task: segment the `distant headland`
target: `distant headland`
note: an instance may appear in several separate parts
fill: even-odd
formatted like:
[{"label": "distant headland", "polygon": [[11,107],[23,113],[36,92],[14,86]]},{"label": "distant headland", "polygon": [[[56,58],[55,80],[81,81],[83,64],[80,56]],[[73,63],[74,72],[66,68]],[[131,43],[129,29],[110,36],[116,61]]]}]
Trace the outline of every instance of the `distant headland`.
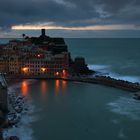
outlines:
[{"label": "distant headland", "polygon": [[87,82],[89,83],[100,84],[113,87],[120,88],[125,90],[134,91],[140,91],[140,84],[138,83],[134,83],[126,81],[120,80],[115,79],[110,77],[96,75],[96,72],[88,68],[84,57],[80,56],[81,57],[77,57],[73,60],[64,39],[65,38],[58,38],[60,37],[54,38],[53,36],[53,38],[47,35],[45,29],[41,29],[41,35],[38,37],[29,37],[24,34],[22,35],[24,39],[16,40],[10,40],[8,44],[0,45],[0,71],[2,74],[6,74],[7,79],[8,78],[15,79],[26,79],[24,78],[31,79],[59,79],[73,81]]},{"label": "distant headland", "polygon": [[33,76],[40,77],[44,76],[49,78],[53,78],[57,77],[61,78],[63,77],[67,77],[70,75],[88,75],[93,73],[94,71],[88,69],[88,68],[83,57],[77,57],[73,60],[66,44],[63,38],[52,38],[46,35],[45,30],[46,29],[42,29],[41,31],[41,35],[38,37],[29,37],[24,34],[23,35],[23,39],[21,40],[10,40],[9,43],[8,43],[4,45],[0,45],[0,50],[1,48],[0,55],[0,72],[2,73],[6,73],[7,76],[11,76],[11,77],[15,75],[24,77],[28,76],[32,77]]}]

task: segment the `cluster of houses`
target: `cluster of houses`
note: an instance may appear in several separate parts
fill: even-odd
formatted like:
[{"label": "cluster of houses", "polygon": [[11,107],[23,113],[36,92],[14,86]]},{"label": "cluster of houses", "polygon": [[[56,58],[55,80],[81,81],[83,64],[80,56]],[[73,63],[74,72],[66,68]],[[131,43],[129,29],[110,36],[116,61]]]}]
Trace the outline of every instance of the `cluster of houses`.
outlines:
[{"label": "cluster of houses", "polygon": [[9,43],[4,45],[0,45],[0,71],[1,73],[5,73],[11,75],[45,75],[49,77],[61,76],[65,76],[68,74],[69,66],[69,57],[70,55],[68,51],[67,52],[67,47],[63,39],[64,38],[52,38],[48,37],[44,34],[44,30],[42,30],[42,35],[38,38],[34,38],[18,40],[13,40],[9,41]]},{"label": "cluster of houses", "polygon": [[45,29],[41,29],[41,36],[37,37],[33,37],[29,38],[24,35],[23,39],[16,40],[12,40],[8,43],[4,45],[0,45],[0,72],[2,73],[6,73],[7,75],[38,76],[38,77],[43,75],[44,76],[49,78],[52,77],[64,77],[69,76],[70,73],[81,73],[79,72],[84,73],[90,72],[89,71],[85,63],[84,58],[76,58],[75,61],[72,60],[66,44],[63,38],[52,38],[48,36],[46,36],[45,31]]}]

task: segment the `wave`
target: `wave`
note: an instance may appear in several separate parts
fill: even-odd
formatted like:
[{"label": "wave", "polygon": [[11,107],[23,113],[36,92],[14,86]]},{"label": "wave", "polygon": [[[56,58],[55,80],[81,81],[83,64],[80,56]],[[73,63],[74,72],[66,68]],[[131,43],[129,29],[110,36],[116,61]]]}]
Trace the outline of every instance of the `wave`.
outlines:
[{"label": "wave", "polygon": [[111,73],[109,74],[112,78],[124,80],[132,82],[140,82],[140,77],[138,76],[126,76],[128,75],[124,76],[120,75],[116,73]]},{"label": "wave", "polygon": [[88,68],[92,70],[104,73],[107,73],[109,71],[110,65],[98,65],[94,64],[96,65],[88,65]]},{"label": "wave", "polygon": [[88,65],[89,69],[99,72],[96,74],[102,75],[109,76],[116,79],[124,80],[132,82],[140,82],[140,76],[135,76],[131,75],[133,76],[127,75],[121,75],[111,71],[111,66],[109,65],[98,65],[94,64],[96,65]]},{"label": "wave", "polygon": [[[4,136],[5,138],[9,136],[17,136],[21,139],[19,140],[34,140],[33,135],[33,131],[30,125],[31,123],[37,120],[37,118],[32,116],[34,115],[30,113],[31,114],[26,114],[22,115],[22,117],[20,123],[18,124],[14,127],[8,129],[4,131]],[[32,113],[33,111],[33,109],[32,111],[30,107],[29,109]]]},{"label": "wave", "polygon": [[120,97],[118,100],[111,102],[107,104],[109,107],[109,108],[112,112],[126,116],[131,119],[134,120],[140,120],[140,105],[139,101],[136,100],[131,97],[132,98],[128,97]]}]

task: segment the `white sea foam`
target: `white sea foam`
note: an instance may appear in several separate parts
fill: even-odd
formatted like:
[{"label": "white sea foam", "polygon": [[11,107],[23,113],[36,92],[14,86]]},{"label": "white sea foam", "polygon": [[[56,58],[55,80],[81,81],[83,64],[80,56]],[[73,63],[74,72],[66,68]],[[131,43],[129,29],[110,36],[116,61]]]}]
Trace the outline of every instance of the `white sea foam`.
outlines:
[{"label": "white sea foam", "polygon": [[125,133],[124,135],[123,129],[120,129],[119,134],[119,138],[124,139],[126,138]]},{"label": "white sea foam", "polygon": [[132,82],[140,82],[140,76],[136,76],[122,75],[115,73],[111,71],[111,66],[109,65],[88,65],[89,69],[94,70],[98,72],[100,73],[98,74],[102,73],[100,74],[107,76],[111,76],[113,78],[117,79],[124,80]]},{"label": "white sea foam", "polygon": [[19,140],[34,140],[33,135],[33,130],[31,128],[30,124],[35,121],[36,121],[37,118],[33,117],[32,114],[26,114],[22,115],[22,117],[20,123],[15,126],[17,127],[10,128],[4,131],[4,137],[11,136],[17,136],[21,139]]},{"label": "white sea foam", "polygon": [[136,100],[131,97],[120,97],[118,100],[111,102],[106,105],[108,105],[110,110],[115,113],[126,116],[131,119],[134,120],[140,120],[140,102]]},{"label": "white sea foam", "polygon": [[112,78],[124,80],[132,82],[140,82],[140,77],[138,76],[126,76],[128,75],[124,76],[114,73],[109,73],[109,74]]},{"label": "white sea foam", "polygon": [[[27,111],[25,114],[23,110],[23,113],[21,114],[22,116],[20,122],[15,126],[17,127],[10,128],[4,131],[4,136],[5,138],[9,136],[17,136],[21,139],[19,140],[36,140],[33,137],[33,131],[31,127],[31,123],[37,120],[37,116],[34,115],[35,111],[37,111],[32,103],[32,101],[27,100],[25,104],[26,107],[27,105],[29,112]],[[15,94],[20,87],[20,84],[22,83],[17,83],[13,85],[8,88],[8,94],[12,94],[12,92],[15,92]],[[31,84],[36,81],[32,80],[28,80],[28,83]]]},{"label": "white sea foam", "polygon": [[98,64],[100,65],[94,64],[96,65],[88,65],[89,69],[100,72],[105,73],[109,72],[109,70],[110,66],[108,65],[102,65]]}]

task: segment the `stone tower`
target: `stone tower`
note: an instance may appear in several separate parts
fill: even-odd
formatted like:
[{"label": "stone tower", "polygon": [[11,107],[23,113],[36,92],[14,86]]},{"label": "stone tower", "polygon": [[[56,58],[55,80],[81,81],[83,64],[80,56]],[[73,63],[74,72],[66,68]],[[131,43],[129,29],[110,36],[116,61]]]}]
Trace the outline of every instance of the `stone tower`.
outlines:
[{"label": "stone tower", "polygon": [[41,36],[44,37],[46,36],[45,31],[45,29],[41,29]]}]

